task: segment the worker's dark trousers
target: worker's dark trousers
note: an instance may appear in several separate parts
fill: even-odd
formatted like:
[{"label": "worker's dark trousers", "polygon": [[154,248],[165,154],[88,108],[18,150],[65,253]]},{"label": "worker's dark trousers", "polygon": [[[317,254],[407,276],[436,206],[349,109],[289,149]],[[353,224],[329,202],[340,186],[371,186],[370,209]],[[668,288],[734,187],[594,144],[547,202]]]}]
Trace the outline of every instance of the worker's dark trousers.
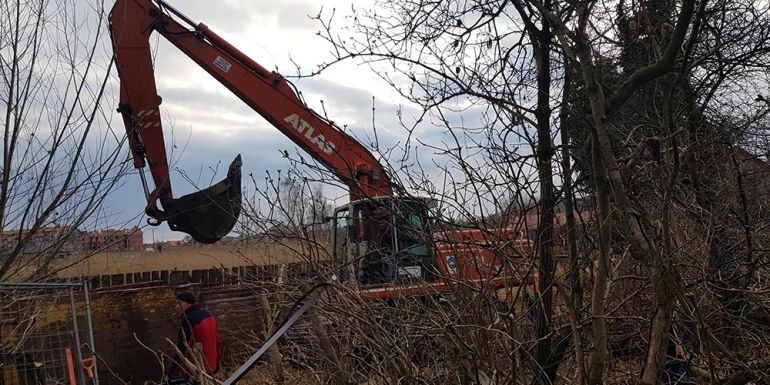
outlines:
[{"label": "worker's dark trousers", "polygon": [[200,385],[200,383],[196,381],[192,381],[189,375],[185,375],[182,377],[180,377],[169,379],[168,385]]}]

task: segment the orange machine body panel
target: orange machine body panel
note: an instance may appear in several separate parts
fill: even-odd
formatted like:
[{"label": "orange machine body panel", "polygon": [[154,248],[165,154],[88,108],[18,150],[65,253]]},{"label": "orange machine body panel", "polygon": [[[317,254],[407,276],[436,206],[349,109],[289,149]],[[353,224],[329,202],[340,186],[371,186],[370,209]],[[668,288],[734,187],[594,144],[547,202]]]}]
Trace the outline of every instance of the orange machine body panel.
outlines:
[{"label": "orange machine body panel", "polygon": [[537,270],[524,257],[533,251],[533,241],[521,238],[514,229],[496,229],[492,230],[461,230],[435,234],[435,266],[438,278],[430,281],[399,282],[373,287],[362,287],[354,290],[354,296],[364,300],[375,299],[386,300],[413,296],[434,295],[454,291],[465,288],[475,290],[496,289],[517,287],[523,284],[533,286],[537,281]]}]

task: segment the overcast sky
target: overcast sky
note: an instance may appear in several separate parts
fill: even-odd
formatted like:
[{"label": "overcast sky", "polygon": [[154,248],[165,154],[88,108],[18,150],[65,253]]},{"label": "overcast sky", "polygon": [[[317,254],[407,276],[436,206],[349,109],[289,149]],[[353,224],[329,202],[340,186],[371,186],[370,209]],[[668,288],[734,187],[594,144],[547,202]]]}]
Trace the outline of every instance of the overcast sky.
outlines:
[{"label": "overcast sky", "polygon": [[[182,172],[196,184],[204,187],[223,178],[228,164],[239,152],[243,157],[243,176],[251,174],[260,182],[269,172],[273,175],[288,168],[289,162],[280,155],[285,150],[294,155],[298,148],[278,131],[180,52],[157,34],[151,41],[156,48],[156,77],[159,94],[163,99],[164,130],[170,155],[172,184],[175,196],[191,193],[197,188],[183,176]],[[184,0],[169,3],[195,22],[201,22],[269,70],[277,69],[284,75],[296,74],[296,68],[292,61],[300,65],[302,73],[308,73],[320,63],[331,61],[330,45],[315,34],[323,27],[308,16],[318,14],[323,5],[325,15],[336,7],[335,21],[341,24],[352,3],[344,0],[323,1],[301,0],[224,1],[219,2]],[[294,81],[312,108],[321,112],[321,100],[329,117],[340,125],[346,125],[356,136],[363,137],[372,133],[372,97],[376,99],[377,117],[376,122],[378,139],[387,146],[396,144],[405,134],[397,127],[396,108],[404,108],[407,115],[416,113],[416,109],[396,94],[364,64],[351,62],[333,66],[318,77]],[[145,204],[140,178],[134,173],[118,193],[108,199],[108,211],[121,218],[117,225],[128,227],[137,225],[143,228],[146,242],[182,239],[186,234],[170,231],[166,224],[156,227],[148,227],[142,214]],[[344,192],[324,187],[329,198],[339,198],[333,205],[344,204],[347,198]],[[117,79],[112,85],[112,98],[118,98]],[[355,7],[369,6],[367,1],[355,1]],[[120,116],[114,115],[112,124],[120,124]],[[213,170],[218,167],[219,172],[214,176]],[[245,188],[250,183],[244,178]]]}]

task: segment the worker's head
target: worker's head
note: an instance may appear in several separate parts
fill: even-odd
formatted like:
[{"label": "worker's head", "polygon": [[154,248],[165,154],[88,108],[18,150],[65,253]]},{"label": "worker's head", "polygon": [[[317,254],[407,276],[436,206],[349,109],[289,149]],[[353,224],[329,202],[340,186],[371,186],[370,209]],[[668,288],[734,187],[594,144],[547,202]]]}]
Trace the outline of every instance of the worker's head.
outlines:
[{"label": "worker's head", "polygon": [[197,303],[195,296],[191,291],[185,290],[178,293],[177,296],[178,301],[177,302],[177,308],[184,312],[195,304]]}]

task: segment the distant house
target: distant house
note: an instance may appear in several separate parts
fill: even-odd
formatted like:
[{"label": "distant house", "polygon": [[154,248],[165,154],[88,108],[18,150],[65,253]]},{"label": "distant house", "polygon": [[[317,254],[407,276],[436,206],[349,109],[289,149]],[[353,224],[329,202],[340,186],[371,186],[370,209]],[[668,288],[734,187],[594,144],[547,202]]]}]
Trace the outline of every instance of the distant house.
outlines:
[{"label": "distant house", "polygon": [[83,245],[86,250],[97,251],[117,251],[142,250],[144,245],[142,230],[135,225],[133,228],[116,230],[111,229],[93,232],[84,233],[83,238]]},{"label": "distant house", "polygon": [[[754,204],[756,208],[770,208],[770,164],[765,160],[768,156],[760,156],[754,155],[740,147],[733,148],[737,169],[740,173],[742,178],[743,188],[746,193],[747,199],[754,199],[750,204]],[[503,214],[503,225],[521,231],[522,235],[532,240],[536,240],[540,214],[535,207],[524,215],[520,215],[514,208]],[[577,227],[587,226],[580,231],[591,236],[599,234],[593,221],[596,214],[593,207],[592,197],[579,200],[577,207],[583,208],[574,213],[575,222]],[[558,251],[558,246],[566,249],[567,225],[567,216],[562,207],[557,209],[554,215],[553,238]]]},{"label": "distant house", "polygon": [[187,245],[187,242],[183,240],[171,240],[166,242],[169,247],[182,247]]},{"label": "distant house", "polygon": [[753,188],[758,190],[759,195],[767,197],[767,190],[770,186],[770,164],[762,158],[764,157],[754,155],[739,147],[735,147],[734,151],[737,161],[740,162],[739,168],[742,173],[742,175]]},{"label": "distant house", "polygon": [[[82,232],[69,226],[54,226],[40,228],[33,233],[30,239],[26,240],[25,246],[21,251],[22,254],[38,254],[48,252],[56,252],[57,256],[64,257],[80,250],[81,245],[79,239]],[[0,234],[0,255],[6,255],[11,253],[16,247],[20,239],[25,240],[31,231],[23,229],[17,230],[3,231]]]},{"label": "distant house", "polygon": [[738,146],[734,147],[734,151],[738,160],[745,164],[745,167],[762,174],[766,177],[766,176],[770,175],[770,165],[759,156],[755,156],[742,148]]},{"label": "distant house", "polygon": [[278,224],[269,228],[266,233],[268,235],[271,237],[280,238],[296,238],[301,236],[299,229],[296,227],[289,226],[282,224]]}]

